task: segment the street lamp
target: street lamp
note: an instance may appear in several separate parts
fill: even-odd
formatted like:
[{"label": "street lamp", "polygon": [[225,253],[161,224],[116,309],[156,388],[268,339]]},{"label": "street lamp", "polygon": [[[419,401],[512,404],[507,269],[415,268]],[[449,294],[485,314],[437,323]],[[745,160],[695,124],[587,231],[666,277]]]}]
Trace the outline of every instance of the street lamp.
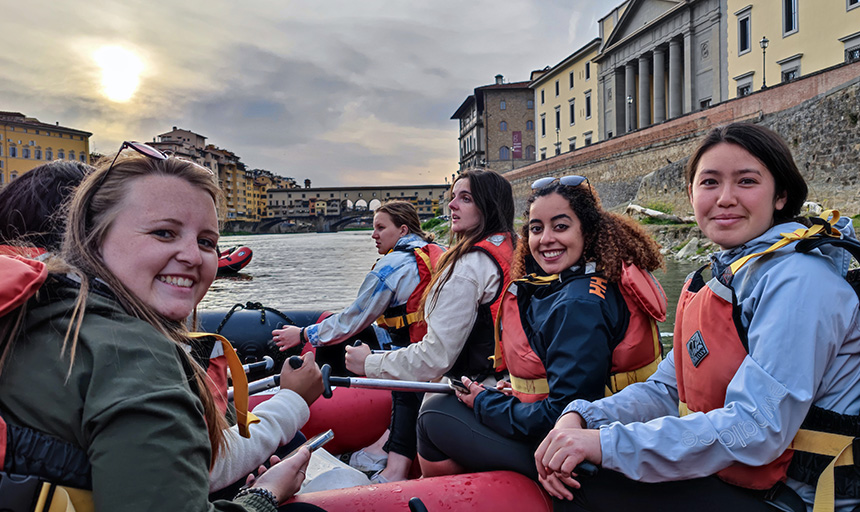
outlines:
[{"label": "street lamp", "polygon": [[764,35],[759,43],[762,49],[763,67],[763,72],[762,76],[763,78],[763,82],[762,89],[767,89],[766,80],[766,61],[765,57],[767,48],[770,41]]},{"label": "street lamp", "polygon": [[628,127],[627,130],[628,132],[632,131],[633,127],[632,110],[633,100],[633,96],[626,96],[627,108],[627,123]]}]

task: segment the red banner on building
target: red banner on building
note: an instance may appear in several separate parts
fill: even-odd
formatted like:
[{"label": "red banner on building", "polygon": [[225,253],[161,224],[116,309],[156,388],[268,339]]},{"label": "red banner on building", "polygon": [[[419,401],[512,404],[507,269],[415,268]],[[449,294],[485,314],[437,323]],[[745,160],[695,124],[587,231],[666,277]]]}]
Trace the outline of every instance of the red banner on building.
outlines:
[{"label": "red banner on building", "polygon": [[522,152],[522,139],[520,131],[512,131],[512,148],[513,152],[512,159],[520,159],[523,157]]}]

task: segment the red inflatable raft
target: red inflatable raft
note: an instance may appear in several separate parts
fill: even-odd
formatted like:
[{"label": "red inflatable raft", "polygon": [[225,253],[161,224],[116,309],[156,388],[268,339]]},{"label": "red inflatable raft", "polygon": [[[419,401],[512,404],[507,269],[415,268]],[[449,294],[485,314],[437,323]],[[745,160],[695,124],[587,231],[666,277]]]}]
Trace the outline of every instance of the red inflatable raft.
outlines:
[{"label": "red inflatable raft", "polygon": [[253,255],[251,249],[245,246],[231,248],[221,252],[219,256],[217,275],[224,275],[235,274],[244,268],[251,260]]},{"label": "red inflatable raft", "polygon": [[[410,498],[418,497],[430,512],[472,512],[476,510],[491,510],[495,512],[551,512],[553,502],[537,482],[517,473],[506,471],[493,471],[360,486],[342,489],[304,493],[294,497],[288,502],[311,503],[331,512],[407,512]],[[331,428],[335,435],[325,448],[332,454],[348,453],[370,445],[380,437],[389,425],[391,412],[391,392],[377,390],[340,387],[334,389],[330,399],[320,398],[310,407],[310,419],[301,430],[307,438]],[[269,355],[283,363],[284,357],[271,342],[271,330],[290,324],[306,326],[319,321],[332,313],[321,311],[281,311],[254,303],[238,305],[228,312],[205,311],[200,314],[201,330],[223,334],[232,341],[243,362],[262,359],[263,355]],[[249,397],[251,409],[272,395],[266,392]],[[302,352],[315,349],[306,344]]]}]

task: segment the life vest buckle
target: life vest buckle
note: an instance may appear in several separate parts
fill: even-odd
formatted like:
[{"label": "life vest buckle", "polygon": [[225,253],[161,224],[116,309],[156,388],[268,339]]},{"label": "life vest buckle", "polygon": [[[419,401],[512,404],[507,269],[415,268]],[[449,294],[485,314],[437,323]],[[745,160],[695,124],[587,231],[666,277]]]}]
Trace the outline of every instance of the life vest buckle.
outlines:
[{"label": "life vest buckle", "polygon": [[0,510],[11,512],[29,512],[33,511],[42,485],[42,481],[39,477],[31,475],[20,475],[0,472]]}]

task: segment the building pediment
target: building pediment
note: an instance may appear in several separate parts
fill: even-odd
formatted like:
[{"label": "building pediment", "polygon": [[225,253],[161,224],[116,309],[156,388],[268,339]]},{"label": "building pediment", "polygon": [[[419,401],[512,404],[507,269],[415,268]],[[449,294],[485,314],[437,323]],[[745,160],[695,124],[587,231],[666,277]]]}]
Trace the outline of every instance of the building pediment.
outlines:
[{"label": "building pediment", "polygon": [[604,43],[603,48],[609,48],[641,31],[645,27],[687,2],[687,0],[631,0],[630,4],[621,17],[618,23]]}]

